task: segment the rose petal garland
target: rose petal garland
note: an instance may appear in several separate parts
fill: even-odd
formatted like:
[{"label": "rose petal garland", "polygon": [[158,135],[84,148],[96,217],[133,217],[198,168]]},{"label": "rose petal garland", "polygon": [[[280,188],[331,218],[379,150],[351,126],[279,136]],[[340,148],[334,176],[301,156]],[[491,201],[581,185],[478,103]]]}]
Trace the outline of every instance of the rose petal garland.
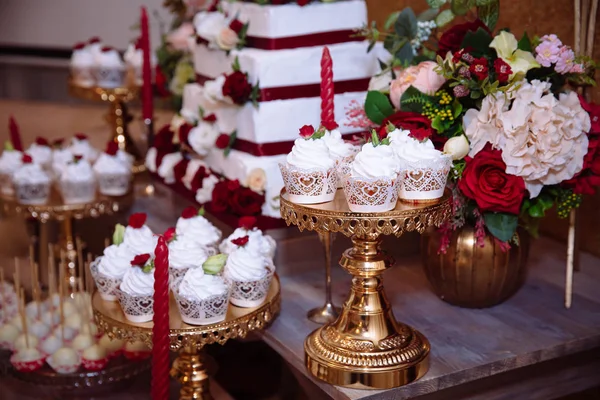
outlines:
[{"label": "rose petal garland", "polygon": [[154,288],[154,300],[153,309],[154,313],[152,334],[153,342],[152,377],[152,400],[168,400],[170,359],[169,358],[170,347],[169,330],[169,304],[168,269],[169,265],[168,258],[168,246],[164,237],[160,235],[155,251],[155,268],[154,275],[155,279]]}]

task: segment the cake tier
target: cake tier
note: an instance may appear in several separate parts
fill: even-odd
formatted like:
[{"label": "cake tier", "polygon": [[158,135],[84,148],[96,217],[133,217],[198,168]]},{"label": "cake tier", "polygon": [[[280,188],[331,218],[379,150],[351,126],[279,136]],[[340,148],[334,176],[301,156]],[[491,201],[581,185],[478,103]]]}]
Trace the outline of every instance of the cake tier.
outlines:
[{"label": "cake tier", "polygon": [[[248,73],[249,79],[253,84],[258,82],[261,89],[294,87],[302,85],[320,84],[320,64],[324,46],[316,46],[274,51],[247,48],[232,51],[228,54],[221,50],[210,49],[204,44],[193,44],[193,60],[196,73],[200,78],[213,79],[224,73],[232,73],[232,65],[237,56],[242,71]],[[333,62],[333,73],[335,82],[345,82],[366,80],[367,82],[361,90],[366,90],[369,78],[377,74],[380,70],[378,59],[387,59],[390,55],[380,46],[376,46],[371,52],[367,52],[369,44],[363,41],[334,44],[328,46]],[[317,92],[315,96],[319,95],[317,86]]]},{"label": "cake tier", "polygon": [[[258,109],[249,103],[241,107],[230,106],[226,107],[220,106],[213,110],[204,95],[204,88],[200,85],[195,83],[186,85],[184,91],[182,115],[190,120],[198,118],[198,111],[201,106],[206,112],[216,114],[218,128],[221,133],[231,133],[236,130],[238,140],[248,142],[255,145],[270,144],[273,150],[260,150],[260,146],[252,146],[256,151],[245,149],[246,152],[261,155],[283,154],[290,151],[292,143],[298,136],[298,129],[305,125],[313,125],[316,129],[320,124],[321,99],[317,97],[270,101],[260,103]],[[339,94],[334,96],[335,112],[335,119],[338,123],[343,134],[358,132],[362,129],[344,126],[346,119],[346,112],[353,101],[363,104],[367,92],[362,91]]]}]

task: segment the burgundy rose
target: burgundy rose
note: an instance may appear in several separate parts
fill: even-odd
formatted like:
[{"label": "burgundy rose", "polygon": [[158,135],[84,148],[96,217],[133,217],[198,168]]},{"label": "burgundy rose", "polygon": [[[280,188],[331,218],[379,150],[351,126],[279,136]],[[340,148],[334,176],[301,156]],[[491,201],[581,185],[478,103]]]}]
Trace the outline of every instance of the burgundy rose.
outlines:
[{"label": "burgundy rose", "polygon": [[202,120],[206,122],[212,123],[216,122],[216,118],[217,119],[215,114],[210,114],[208,115],[203,117]]},{"label": "burgundy rose", "polygon": [[220,213],[229,212],[229,199],[231,192],[228,186],[228,181],[223,181],[216,183],[212,192],[212,208],[215,212]]},{"label": "burgundy rose", "polygon": [[252,86],[249,82],[246,74],[240,71],[234,71],[234,72],[226,76],[226,78],[222,88],[222,94],[231,98],[235,104],[242,105],[249,101],[252,91]]},{"label": "burgundy rose", "polygon": [[189,145],[188,140],[189,134],[191,130],[195,127],[188,123],[184,123],[179,127],[178,131],[178,135],[180,143],[187,144]]},{"label": "burgundy rose", "polygon": [[474,200],[482,212],[503,212],[518,215],[526,192],[525,185],[523,178],[505,173],[506,166],[502,158],[500,150],[493,150],[489,144],[473,158],[469,157],[465,158],[466,166],[457,186],[466,197]]},{"label": "burgundy rose", "polygon": [[207,176],[208,178],[209,174],[204,166],[200,166],[192,179],[191,184],[191,188],[192,192],[196,192],[203,187],[203,181]]},{"label": "burgundy rose", "polygon": [[255,226],[256,228],[257,221],[256,217],[250,216],[244,216],[239,219],[238,223],[238,227],[242,228],[246,230],[252,230]]},{"label": "burgundy rose", "polygon": [[230,136],[226,134],[220,134],[217,138],[215,142],[215,146],[220,149],[226,149],[229,145],[230,140]]},{"label": "burgundy rose", "polygon": [[105,153],[111,156],[115,156],[117,153],[119,149],[118,144],[114,141],[112,140],[107,143],[107,147],[106,148]]},{"label": "burgundy rose", "polygon": [[249,236],[247,235],[242,237],[236,238],[231,240],[231,242],[237,246],[243,247],[244,246],[248,243],[249,239]]},{"label": "burgundy rose", "polygon": [[163,234],[163,236],[168,243],[172,241],[176,238],[176,228],[174,227],[169,227]]},{"label": "burgundy rose", "polygon": [[166,98],[172,96],[168,88],[168,84],[169,84],[168,80],[166,76],[158,64],[155,69],[155,83],[156,93],[161,97]]},{"label": "burgundy rose", "polygon": [[240,20],[236,19],[233,19],[229,25],[229,28],[238,34],[239,34],[241,30],[242,30],[244,25]]},{"label": "burgundy rose", "polygon": [[182,160],[175,165],[173,170],[174,172],[174,177],[176,182],[181,182],[187,171],[187,168],[189,163],[189,159],[183,158]]},{"label": "burgundy rose", "polygon": [[243,216],[259,215],[265,200],[264,196],[255,192],[248,188],[240,187],[238,189],[233,191],[230,201],[231,210],[236,214]]},{"label": "burgundy rose", "polygon": [[40,137],[36,137],[35,142],[37,145],[42,146],[50,146],[49,142],[46,138]]},{"label": "burgundy rose", "polygon": [[460,50],[463,40],[468,32],[476,32],[480,27],[491,35],[491,33],[487,26],[480,20],[476,19],[477,20],[453,26],[445,31],[438,43],[438,50],[437,54],[444,58],[449,50],[454,53]]},{"label": "burgundy rose", "polygon": [[314,134],[315,130],[313,126],[309,125],[305,125],[301,127],[299,131],[301,137],[304,138],[309,138]]},{"label": "burgundy rose", "polygon": [[129,218],[128,223],[129,227],[136,229],[142,228],[142,227],[145,223],[147,218],[147,214],[145,213],[133,213]]},{"label": "burgundy rose", "polygon": [[175,146],[173,143],[174,133],[170,130],[170,126],[167,124],[160,129],[155,136],[153,146],[159,151],[163,151],[169,153],[175,151]]},{"label": "burgundy rose", "polygon": [[22,160],[21,160],[23,164],[29,164],[33,163],[33,159],[29,154],[25,153],[23,153],[22,158]]},{"label": "burgundy rose", "polygon": [[300,6],[304,6],[308,4],[311,1],[309,0],[297,0],[297,4]]},{"label": "burgundy rose", "polygon": [[395,127],[411,131],[410,136],[421,141],[433,136],[437,136],[431,126],[431,121],[426,117],[418,113],[410,112],[400,111],[383,120],[379,133],[379,135],[383,140],[387,135],[387,127],[388,123],[392,123]]},{"label": "burgundy rose", "polygon": [[190,219],[195,217],[198,216],[198,210],[196,207],[192,206],[188,206],[183,210],[181,214],[181,218],[186,219]]}]

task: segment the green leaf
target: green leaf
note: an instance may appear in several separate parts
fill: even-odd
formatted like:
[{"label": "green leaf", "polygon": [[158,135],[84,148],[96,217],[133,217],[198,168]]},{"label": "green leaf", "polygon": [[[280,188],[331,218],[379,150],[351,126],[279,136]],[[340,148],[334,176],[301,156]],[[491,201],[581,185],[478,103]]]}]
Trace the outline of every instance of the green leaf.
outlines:
[{"label": "green leaf", "polygon": [[438,27],[442,27],[450,23],[455,17],[454,13],[449,9],[447,9],[439,13],[435,19],[436,24]]},{"label": "green leaf", "polygon": [[492,41],[492,37],[483,28],[479,28],[476,32],[469,31],[465,36],[461,44],[461,48],[470,48],[474,49],[470,52],[475,56],[480,56],[485,55],[490,53],[490,49],[489,46]]},{"label": "green leaf", "polygon": [[218,274],[222,270],[226,263],[227,259],[227,254],[219,254],[208,257],[202,265],[202,267],[205,273],[210,275],[214,275]]},{"label": "green leaf", "polygon": [[451,9],[454,14],[460,16],[465,15],[470,9],[470,8],[474,6],[475,1],[473,0],[452,0],[451,5]]},{"label": "green leaf", "polygon": [[488,2],[488,4],[480,6],[477,9],[478,18],[483,21],[490,30],[493,31],[495,27],[499,17],[499,13],[500,9],[499,0],[493,0]]},{"label": "green leaf", "polygon": [[371,41],[373,42],[370,42],[368,47],[367,49],[367,53],[369,53],[373,49],[377,42],[375,41]]},{"label": "green leaf", "polygon": [[513,236],[516,231],[518,224],[518,216],[505,213],[498,213],[488,212],[483,215],[486,226],[490,233],[501,241],[508,242]]},{"label": "green leaf", "polygon": [[431,8],[427,10],[426,10],[417,16],[417,20],[422,22],[434,20],[438,14],[440,9],[436,8]]},{"label": "green leaf", "polygon": [[226,158],[229,154],[234,143],[235,143],[237,136],[237,131],[233,131],[229,136],[229,142],[227,146],[224,150],[224,155]]},{"label": "green leaf", "polygon": [[444,130],[444,126],[443,121],[442,121],[440,116],[438,115],[437,114],[431,122],[431,125],[433,129],[434,129],[438,132],[442,132]]},{"label": "green leaf", "polygon": [[203,206],[198,209],[197,215],[202,216],[206,215],[205,214],[205,210],[204,206]]},{"label": "green leaf", "polygon": [[412,39],[416,36],[418,31],[417,20],[413,10],[409,6],[401,11],[394,25],[395,30],[398,36],[407,38]]},{"label": "green leaf", "polygon": [[408,41],[400,48],[400,50],[395,53],[395,57],[407,65],[410,64],[415,56],[411,45]]},{"label": "green leaf", "polygon": [[379,66],[382,72],[383,71],[384,71],[388,69],[388,65],[384,62],[382,60],[378,59]]},{"label": "green leaf", "polygon": [[253,105],[257,110],[259,107],[259,101],[260,90],[259,81],[257,81],[256,85],[253,86],[250,98]]},{"label": "green leaf", "polygon": [[443,5],[447,3],[447,0],[427,0],[427,4],[432,8],[439,8]]},{"label": "green leaf", "polygon": [[491,3],[495,1],[496,0],[475,0],[475,5],[479,7],[481,6],[485,6],[490,4]]},{"label": "green leaf", "polygon": [[122,224],[116,224],[115,227],[112,238],[112,243],[116,245],[120,245],[122,242],[123,244],[125,228]]},{"label": "green leaf", "polygon": [[369,91],[367,94],[365,104],[365,112],[367,116],[370,120],[376,124],[381,125],[384,119],[390,116],[394,113],[394,109],[387,96],[382,93],[378,91]]},{"label": "green leaf", "polygon": [[459,100],[457,99],[456,98],[453,102],[453,118],[456,119],[457,119],[462,112],[463,111],[463,107]]},{"label": "green leaf", "polygon": [[6,140],[4,144],[4,150],[9,151],[13,151],[14,149],[14,147],[11,141],[10,140]]},{"label": "green leaf", "polygon": [[400,111],[409,111],[419,113],[421,114],[423,111],[423,105],[434,102],[434,97],[428,95],[420,91],[413,86],[409,86],[405,91],[402,96],[400,100]]},{"label": "green leaf", "polygon": [[234,71],[240,71],[241,69],[239,62],[239,58],[236,56],[232,65],[233,72]]},{"label": "green leaf", "polygon": [[396,11],[389,15],[384,24],[384,30],[388,31],[394,24],[398,18],[399,14],[400,16],[400,11]]},{"label": "green leaf", "polygon": [[519,40],[518,45],[518,49],[529,52],[533,52],[531,41],[526,31],[525,31],[521,39]]}]

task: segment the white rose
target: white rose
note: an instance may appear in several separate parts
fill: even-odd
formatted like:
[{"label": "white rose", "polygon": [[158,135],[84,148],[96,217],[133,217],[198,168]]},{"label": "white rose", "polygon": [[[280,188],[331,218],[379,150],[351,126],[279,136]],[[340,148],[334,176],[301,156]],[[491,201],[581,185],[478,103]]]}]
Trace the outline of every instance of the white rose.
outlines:
[{"label": "white rose", "polygon": [[180,152],[171,153],[164,156],[160,165],[157,170],[158,175],[163,178],[164,182],[168,184],[175,183],[174,168],[183,158]]},{"label": "white rose", "polygon": [[371,78],[369,82],[368,91],[379,91],[385,93],[389,93],[390,89],[390,85],[392,81],[392,76],[391,71],[386,71],[386,72],[376,75]]},{"label": "white rose", "polygon": [[223,96],[222,90],[225,80],[225,76],[221,75],[215,79],[205,82],[203,90],[203,95],[201,100],[200,105],[204,110],[213,111],[222,107],[223,103],[230,102],[225,96]]},{"label": "white rose", "polygon": [[264,170],[260,168],[256,168],[251,170],[247,176],[246,182],[246,186],[250,188],[253,192],[262,193],[265,189],[267,180],[266,175]]},{"label": "white rose", "polygon": [[197,36],[199,36],[209,42],[210,45],[214,44],[217,36],[223,27],[227,27],[227,23],[225,15],[219,12],[198,12],[194,18],[194,24]]},{"label": "white rose", "polygon": [[230,28],[226,26],[226,27],[222,28],[219,33],[216,37],[215,41],[218,47],[222,49],[227,51],[231,50],[237,46],[239,42],[239,38],[237,33]]},{"label": "white rose", "polygon": [[153,173],[155,173],[157,170],[156,162],[157,158],[157,149],[154,147],[152,147],[148,149],[145,160],[145,164],[149,171]]},{"label": "white rose", "polygon": [[467,138],[462,134],[459,136],[448,139],[443,148],[443,153],[446,154],[451,155],[453,160],[459,160],[465,157],[469,152],[469,144]]},{"label": "white rose", "polygon": [[199,125],[195,127],[190,131],[188,139],[190,145],[195,152],[199,155],[204,156],[208,155],[209,150],[214,147],[216,139],[220,133],[216,124],[200,121]]},{"label": "white rose", "polygon": [[220,181],[215,175],[211,175],[205,178],[204,177],[202,188],[197,190],[195,198],[198,203],[202,204],[211,201],[212,197],[212,192],[216,183]]}]

